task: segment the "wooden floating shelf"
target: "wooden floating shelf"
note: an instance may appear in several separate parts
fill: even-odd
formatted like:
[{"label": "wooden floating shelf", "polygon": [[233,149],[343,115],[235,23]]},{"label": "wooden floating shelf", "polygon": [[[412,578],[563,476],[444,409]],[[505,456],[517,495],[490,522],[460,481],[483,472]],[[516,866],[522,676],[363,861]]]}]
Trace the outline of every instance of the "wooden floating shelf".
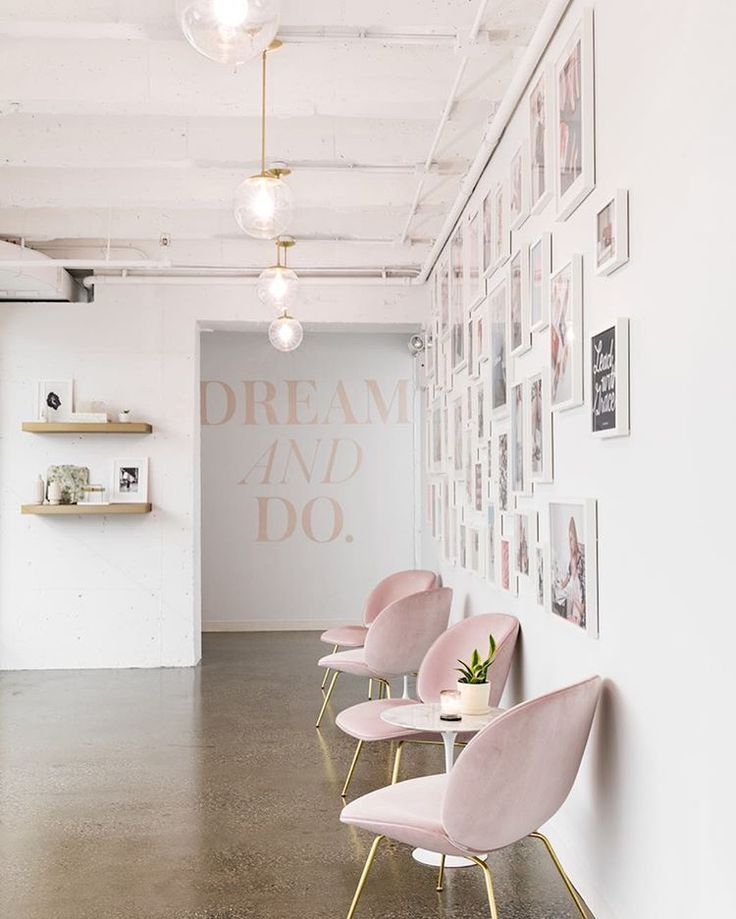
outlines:
[{"label": "wooden floating shelf", "polygon": [[85,505],[21,505],[21,514],[48,515],[76,515],[80,516],[95,515],[147,514],[152,511],[152,503],[116,503],[104,505],[97,505],[93,504]]},{"label": "wooden floating shelf", "polygon": [[56,434],[65,433],[103,433],[126,434],[145,434],[152,433],[153,429],[151,423],[137,422],[116,423],[112,422],[103,423],[81,422],[23,422],[22,427],[23,432]]}]

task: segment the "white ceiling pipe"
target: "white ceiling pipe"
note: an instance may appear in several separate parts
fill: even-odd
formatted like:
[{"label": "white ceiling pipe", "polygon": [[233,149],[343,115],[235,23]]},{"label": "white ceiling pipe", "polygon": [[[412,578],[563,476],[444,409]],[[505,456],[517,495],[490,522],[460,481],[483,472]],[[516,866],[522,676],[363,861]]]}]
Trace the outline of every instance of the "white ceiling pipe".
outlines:
[{"label": "white ceiling pipe", "polygon": [[439,256],[450,237],[504,133],[509,122],[520,102],[535,71],[572,0],[549,0],[548,5],[509,85],[493,121],[485,135],[480,148],[466,176],[462,181],[459,193],[435,242],[423,265],[418,283],[424,283],[428,278]]},{"label": "white ceiling pipe", "polygon": [[[442,46],[458,47],[462,39],[458,31],[451,29],[444,31],[427,31],[406,29],[401,31],[386,30],[376,27],[297,27],[281,26],[277,36],[286,43],[343,42],[376,42],[384,44],[409,45]],[[489,31],[480,31],[480,25],[470,39],[470,43],[487,43],[493,40],[493,34]]]},{"label": "white ceiling pipe", "polygon": [[[412,222],[417,212],[423,189],[443,133],[456,103],[463,77],[469,61],[469,53],[465,52],[462,57],[444,109],[424,164],[424,171],[419,180],[409,213],[400,238],[401,245],[405,242],[409,234]],[[469,38],[471,43],[476,41],[489,0],[479,0],[479,4]]]},{"label": "white ceiling pipe", "polygon": [[[70,270],[85,270],[108,269],[114,270],[137,269],[163,270],[172,268],[171,260],[116,260],[94,259],[50,259],[40,264],[44,267],[55,267]],[[7,260],[0,259],[0,269],[12,268],[21,269],[32,267],[39,267],[39,261],[31,258]]]},{"label": "white ceiling pipe", "polygon": [[[233,286],[237,285],[254,287],[258,277],[236,276],[225,277],[219,276],[193,275],[177,276],[159,274],[148,277],[142,276],[91,276],[84,278],[83,283],[86,288],[109,286],[149,285],[154,286]],[[358,286],[405,287],[414,286],[416,277],[343,276],[304,277],[300,275],[300,281],[303,286]]]}]

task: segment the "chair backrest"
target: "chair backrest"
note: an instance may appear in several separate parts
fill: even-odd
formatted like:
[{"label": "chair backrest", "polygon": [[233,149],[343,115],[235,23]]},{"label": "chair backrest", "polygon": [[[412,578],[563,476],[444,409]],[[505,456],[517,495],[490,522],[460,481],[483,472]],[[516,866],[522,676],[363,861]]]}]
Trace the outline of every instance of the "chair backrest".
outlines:
[{"label": "chair backrest", "polygon": [[449,588],[437,588],[420,592],[398,600],[384,609],[374,621],[366,636],[364,647],[364,661],[373,672],[388,676],[396,676],[418,671],[426,652],[436,639],[447,628],[453,591]]},{"label": "chair backrest", "polygon": [[491,613],[471,617],[458,623],[439,636],[426,655],[419,670],[416,693],[423,702],[438,702],[442,689],[454,689],[459,675],[456,671],[458,660],[468,660],[475,648],[485,657],[489,644],[489,635],[493,634],[497,644],[497,655],[489,671],[489,679],[491,683],[490,704],[495,707],[499,704],[508,675],[519,630],[519,622],[514,616],[498,613]]},{"label": "chair backrest", "polygon": [[450,774],[442,810],[442,820],[449,837],[461,848],[478,852],[492,851],[515,842],[537,830],[558,811],[572,789],[587,742],[601,689],[601,677],[595,677],[518,705],[492,722],[471,741],[460,755]]},{"label": "chair backrest", "polygon": [[366,601],[363,612],[363,624],[368,627],[384,609],[401,598],[436,587],[439,582],[435,572],[423,570],[408,570],[395,573],[382,580],[371,592]]}]

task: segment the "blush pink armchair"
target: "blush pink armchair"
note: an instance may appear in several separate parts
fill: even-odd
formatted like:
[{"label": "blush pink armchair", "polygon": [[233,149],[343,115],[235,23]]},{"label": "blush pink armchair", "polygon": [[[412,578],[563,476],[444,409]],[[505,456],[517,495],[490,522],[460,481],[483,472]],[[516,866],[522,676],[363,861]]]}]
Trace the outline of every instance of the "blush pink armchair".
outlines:
[{"label": "blush pink armchair", "polygon": [[[476,647],[483,653],[488,646],[489,635],[493,634],[497,644],[497,653],[489,674],[491,683],[490,706],[498,706],[506,683],[519,630],[519,622],[515,617],[497,612],[470,617],[456,624],[438,637],[427,653],[418,671],[417,693],[421,702],[439,702],[441,690],[454,688],[458,678],[457,671],[458,659],[468,660]],[[407,730],[388,724],[381,717],[386,708],[417,704],[414,700],[380,699],[357,704],[340,712],[336,719],[337,726],[345,733],[357,740],[357,747],[342,790],[342,798],[346,795],[364,744],[379,741],[397,741],[392,782],[397,782],[402,750],[405,742],[437,743],[437,735]],[[460,743],[469,741],[473,735],[460,733],[457,738]]]},{"label": "blush pink armchair", "polygon": [[377,681],[389,691],[388,682],[391,677],[402,676],[417,672],[424,656],[437,637],[447,628],[453,590],[447,588],[437,588],[419,592],[395,601],[378,614],[367,633],[364,647],[330,654],[320,660],[319,665],[334,671],[316,723],[318,729],[340,673],[347,673]]},{"label": "blush pink armchair", "polygon": [[441,854],[468,858],[483,870],[491,919],[498,919],[491,871],[484,859],[485,854],[504,848],[528,836],[542,840],[583,918],[587,919],[585,908],[549,842],[538,830],[561,808],[574,783],[589,736],[601,689],[601,678],[595,677],[519,705],[495,719],[469,743],[449,773],[409,780],[375,791],[348,804],[342,811],[341,821],[376,834],[346,919],[352,919],[381,840],[387,837],[408,845],[428,848]]}]

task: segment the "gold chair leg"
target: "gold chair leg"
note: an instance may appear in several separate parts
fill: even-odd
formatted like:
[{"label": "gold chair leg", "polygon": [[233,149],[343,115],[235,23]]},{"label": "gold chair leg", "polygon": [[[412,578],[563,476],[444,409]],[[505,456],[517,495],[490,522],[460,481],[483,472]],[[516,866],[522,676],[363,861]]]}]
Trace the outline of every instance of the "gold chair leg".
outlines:
[{"label": "gold chair leg", "polygon": [[397,746],[392,773],[391,784],[396,784],[398,780],[403,745],[404,741],[399,741]]},{"label": "gold chair leg", "polygon": [[580,914],[584,919],[588,919],[588,914],[577,892],[571,882],[553,848],[548,838],[539,832],[532,832],[529,837],[538,839],[543,842],[570,894]]},{"label": "gold chair leg", "polygon": [[385,698],[389,700],[392,698],[391,691],[390,683],[383,679],[379,679],[379,693],[381,693],[380,698]]},{"label": "gold chair leg", "polygon": [[340,671],[334,671],[333,675],[326,694],[316,723],[316,727],[319,728],[326,709],[329,702],[337,680]]},{"label": "gold chair leg", "polygon": [[490,911],[491,919],[498,919],[498,914],[495,899],[491,871],[487,864],[482,860],[474,856],[468,856],[483,870],[485,881],[487,894]]},{"label": "gold chair leg", "polygon": [[[326,668],[325,671],[321,686],[321,690],[324,691],[329,675],[331,671],[329,668]],[[334,654],[338,651],[339,645],[335,644],[331,653]]]},{"label": "gold chair leg", "polygon": [[385,838],[379,835],[375,839],[370,850],[357,887],[348,913],[346,919],[353,919],[357,906],[359,900],[362,893],[374,860],[379,844]]},{"label": "gold chair leg", "polygon": [[345,781],[341,794],[341,798],[345,798],[355,770],[363,745],[363,740],[359,740]]},{"label": "gold chair leg", "polygon": [[445,866],[446,856],[442,853],[439,869],[437,886],[436,888],[437,892],[443,892],[443,887]]},{"label": "gold chair leg", "polygon": [[368,696],[368,700],[371,701],[373,696],[373,680],[372,677],[369,681]]}]

